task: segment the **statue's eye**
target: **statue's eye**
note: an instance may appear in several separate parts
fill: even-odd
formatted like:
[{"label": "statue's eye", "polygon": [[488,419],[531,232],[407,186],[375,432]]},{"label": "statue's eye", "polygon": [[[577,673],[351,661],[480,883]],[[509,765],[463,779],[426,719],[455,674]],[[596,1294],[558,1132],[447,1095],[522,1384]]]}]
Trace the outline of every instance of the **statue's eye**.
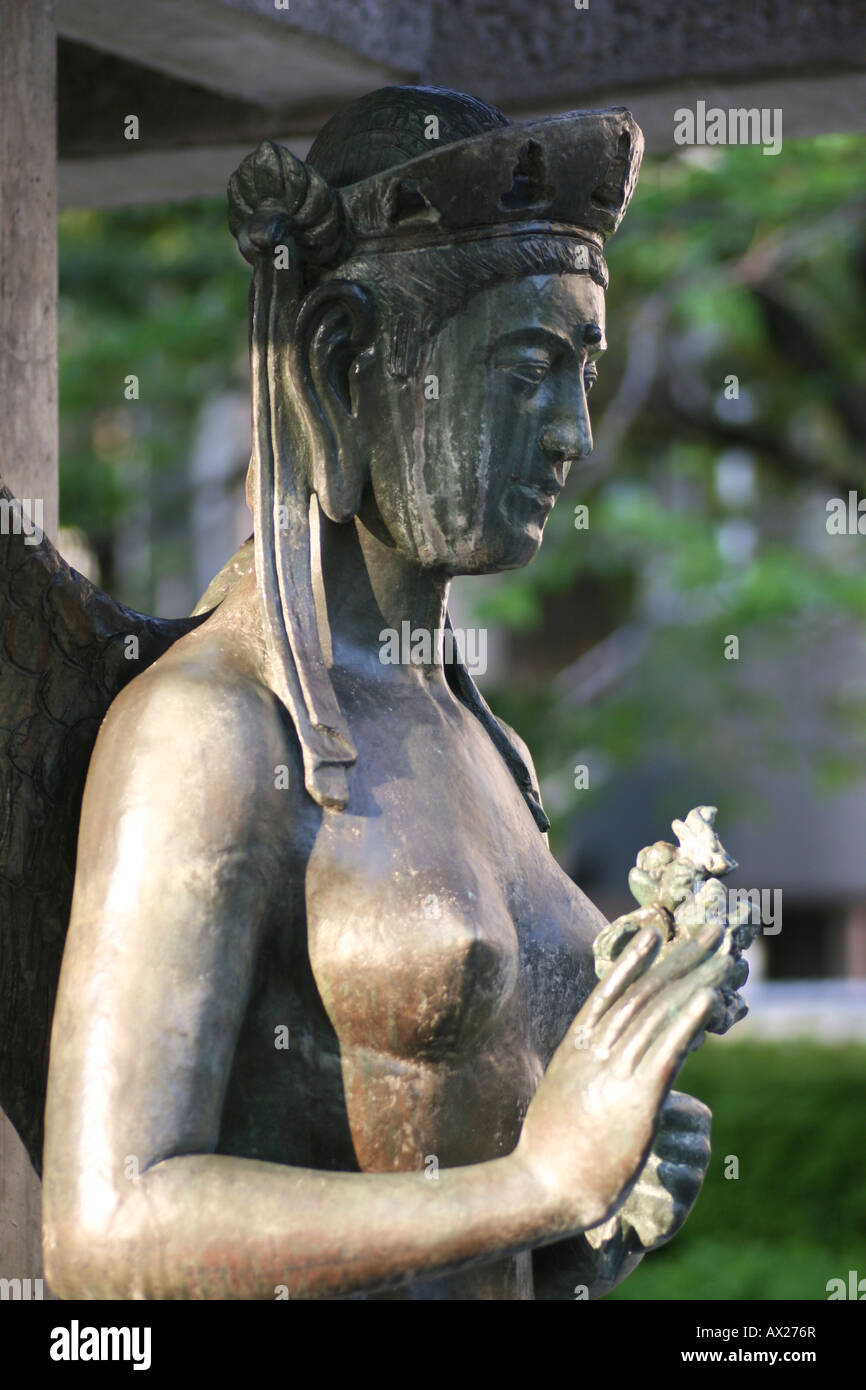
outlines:
[{"label": "statue's eye", "polygon": [[589,363],[584,369],[584,385],[586,394],[589,394],[598,377],[598,370],[595,364]]},{"label": "statue's eye", "polygon": [[549,370],[549,363],[545,360],[533,358],[534,359],[521,359],[507,363],[507,369],[510,374],[526,384],[537,385],[543,381]]}]

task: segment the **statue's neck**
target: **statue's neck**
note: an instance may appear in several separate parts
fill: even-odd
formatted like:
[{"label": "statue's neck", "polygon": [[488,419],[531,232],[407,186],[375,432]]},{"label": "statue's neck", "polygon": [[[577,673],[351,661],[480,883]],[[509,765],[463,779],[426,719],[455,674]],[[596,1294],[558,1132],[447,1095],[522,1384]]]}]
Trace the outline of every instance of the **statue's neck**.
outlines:
[{"label": "statue's neck", "polygon": [[[407,670],[425,678],[442,676],[441,643],[432,642],[432,635],[443,628],[450,580],[443,573],[424,568],[400,555],[394,547],[384,544],[360,518],[344,524],[331,523],[320,511],[314,503],[311,548],[312,569],[323,647],[335,665],[353,669],[373,666],[382,670],[383,632],[392,631],[409,659]],[[430,632],[429,660],[411,660],[412,633]]]}]

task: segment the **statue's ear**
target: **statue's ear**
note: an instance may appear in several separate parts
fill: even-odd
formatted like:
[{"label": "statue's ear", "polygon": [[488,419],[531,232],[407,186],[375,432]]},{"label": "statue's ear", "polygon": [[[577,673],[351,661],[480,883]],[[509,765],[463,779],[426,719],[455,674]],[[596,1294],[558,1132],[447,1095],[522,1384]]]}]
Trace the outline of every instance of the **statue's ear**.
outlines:
[{"label": "statue's ear", "polygon": [[350,281],[330,280],[319,286],[305,298],[296,321],[295,339],[302,380],[291,382],[288,389],[304,391],[308,427],[310,482],[326,515],[335,522],[346,521],[357,513],[367,476],[367,458],[357,407],[359,357],[372,341],[375,322],[374,304],[370,293]]}]

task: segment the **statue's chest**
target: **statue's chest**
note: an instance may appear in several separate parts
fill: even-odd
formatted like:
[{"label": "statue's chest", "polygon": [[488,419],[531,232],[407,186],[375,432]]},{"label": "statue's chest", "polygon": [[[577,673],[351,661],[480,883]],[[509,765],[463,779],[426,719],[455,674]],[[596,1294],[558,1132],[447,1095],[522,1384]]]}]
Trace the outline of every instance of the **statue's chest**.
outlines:
[{"label": "statue's chest", "polygon": [[341,1042],[413,1060],[421,1056],[443,1056],[481,1045],[488,1039],[504,1009],[514,1004],[520,977],[519,935],[497,888],[461,856],[438,857],[434,827],[426,858],[377,873],[367,836],[360,837],[356,860],[343,849],[338,874],[325,872],[317,887],[318,873],[308,876],[308,940],[311,964],[322,997]]},{"label": "statue's chest", "polygon": [[586,919],[594,911],[557,867],[509,775],[494,750],[494,765],[452,770],[442,776],[431,768],[425,778],[387,778],[369,784],[356,810],[326,816],[306,871],[308,949],[316,983],[341,1044],[412,1061],[474,1056],[496,1041],[550,1055],[589,989],[589,942],[603,921]]}]

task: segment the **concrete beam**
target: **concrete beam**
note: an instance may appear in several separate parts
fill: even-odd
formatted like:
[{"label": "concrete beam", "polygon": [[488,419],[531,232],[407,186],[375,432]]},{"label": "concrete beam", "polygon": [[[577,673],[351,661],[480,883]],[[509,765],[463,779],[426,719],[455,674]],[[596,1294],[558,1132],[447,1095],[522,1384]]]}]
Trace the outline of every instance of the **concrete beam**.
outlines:
[{"label": "concrete beam", "polygon": [[[683,105],[781,107],[785,140],[830,132],[866,131],[866,57],[859,0],[828,0],[819,8],[804,0],[751,0],[734,8],[717,0],[675,0],[649,7],[640,0],[591,0],[588,10],[576,10],[568,0],[500,0],[414,6],[403,0],[289,0],[289,10],[278,10],[273,0],[140,0],[133,6],[118,6],[114,0],[58,0],[62,32],[59,54],[60,197],[63,206],[119,205],[222,193],[228,176],[241,156],[266,136],[279,139],[300,155],[332,111],[364,92],[390,81],[422,81],[461,88],[500,104],[514,119],[582,107],[624,104],[634,110],[652,152],[673,150],[674,112]],[[140,138],[133,144],[122,137],[126,114],[139,116]]]},{"label": "concrete beam", "polygon": [[407,5],[357,4],[355,0],[289,0],[289,8],[278,10],[273,0],[135,0],[135,4],[118,4],[116,0],[57,0],[57,24],[60,35],[205,88],[257,104],[299,103],[337,97],[347,100],[419,68],[423,52],[429,47],[429,20],[413,23]]},{"label": "concrete beam", "polygon": [[[60,207],[120,206],[223,195],[229,175],[262,138],[274,138],[303,158],[317,131],[331,113],[329,106],[301,109],[267,108],[221,99],[127,63],[120,65],[125,74],[138,74],[138,82],[90,84],[90,99],[73,97],[78,82],[67,83],[61,60],[58,192]],[[645,135],[650,153],[673,151],[674,113],[680,106],[694,108],[698,100],[727,109],[736,106],[781,108],[783,140],[866,130],[866,73],[829,73],[745,83],[691,81],[657,87],[624,86],[598,90],[588,99],[519,107],[507,101],[504,109],[516,120],[585,105],[626,105],[632,110]],[[131,112],[139,115],[141,139],[134,143],[123,140],[123,117]],[[110,70],[115,61],[105,56],[102,66]]]},{"label": "concrete beam", "polygon": [[193,84],[260,105],[302,104],[310,100],[341,101],[394,78],[458,87],[514,109],[562,109],[596,103],[596,92],[699,83],[760,83],[822,71],[866,70],[866,43],[861,0],[787,0],[745,0],[734,6],[723,0],[586,0],[587,8],[577,9],[571,0],[477,0],[419,5],[395,0],[284,0],[224,0],[136,0],[135,5],[118,5],[115,0],[57,0],[60,34]]},{"label": "concrete beam", "polygon": [[42,0],[0,0],[0,313],[0,470],[12,492],[24,499],[42,499],[43,526],[49,536],[56,537],[58,512],[56,163],[55,40],[50,4]]},{"label": "concrete beam", "polygon": [[673,89],[687,83],[723,85],[766,82],[834,69],[842,77],[846,71],[866,69],[866,31],[861,0],[785,0],[740,0],[736,5],[719,0],[588,0],[588,8],[577,10],[571,0],[539,0],[531,5],[522,0],[468,0],[467,4],[437,6],[433,40],[423,73],[428,80],[464,88],[510,109],[564,109],[598,105],[597,94],[612,91],[628,93],[642,87]]},{"label": "concrete beam", "polygon": [[[0,0],[0,315],[0,473],[15,495],[42,504],[42,528],[56,538],[58,497],[56,176],[55,39],[51,4],[40,0]],[[5,1115],[0,1111],[0,1278],[39,1280],[43,1277],[41,1253],[41,1188],[25,1150]]]},{"label": "concrete beam", "polygon": [[[59,157],[62,162],[130,155],[163,150],[204,148],[262,139],[262,130],[314,134],[334,108],[333,96],[321,104],[309,101],[271,106],[229,97],[83,45],[60,39],[58,43],[57,90]],[[127,139],[126,118],[133,113],[138,119],[137,139]]]},{"label": "concrete beam", "polygon": [[140,152],[94,159],[62,161],[58,171],[58,195],[60,207],[118,207],[187,200],[202,197],[224,197],[229,177],[262,138],[273,138],[303,159],[312,141],[312,137],[297,138],[266,127],[259,135],[242,143]]},{"label": "concrete beam", "polygon": [[[225,96],[62,38],[58,44],[59,201],[61,206],[118,206],[223,194],[229,175],[246,154],[264,137],[276,138],[302,156],[332,108],[311,102],[298,106],[266,107]],[[126,119],[131,114],[138,118],[137,140],[125,139]]]}]

